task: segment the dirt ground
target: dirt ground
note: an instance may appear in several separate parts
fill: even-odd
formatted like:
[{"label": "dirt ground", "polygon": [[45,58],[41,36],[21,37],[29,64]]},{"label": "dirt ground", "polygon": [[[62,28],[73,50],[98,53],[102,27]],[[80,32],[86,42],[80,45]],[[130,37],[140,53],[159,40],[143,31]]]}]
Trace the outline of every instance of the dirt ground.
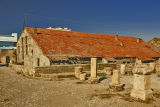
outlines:
[{"label": "dirt ground", "polygon": [[108,90],[108,86],[110,81],[111,81],[111,77],[110,76],[105,79],[101,79],[103,80],[98,84],[88,84],[79,80],[72,78],[62,79],[58,81],[48,81],[33,79],[31,79],[16,73],[14,71],[7,67],[0,67],[0,107],[110,107],[160,107],[160,77],[157,76],[157,74],[153,74],[152,77],[151,87],[154,93],[154,99],[150,101],[145,102],[137,100],[134,100],[134,99],[130,97],[130,92],[133,86],[133,76],[122,76],[121,79],[121,83],[125,83],[125,91],[124,91],[117,93],[113,93]]}]

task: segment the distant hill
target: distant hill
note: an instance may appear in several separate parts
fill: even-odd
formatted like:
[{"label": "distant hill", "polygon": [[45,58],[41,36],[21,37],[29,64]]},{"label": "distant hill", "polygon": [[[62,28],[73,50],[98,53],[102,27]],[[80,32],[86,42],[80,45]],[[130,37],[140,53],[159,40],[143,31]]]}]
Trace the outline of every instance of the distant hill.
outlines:
[{"label": "distant hill", "polygon": [[152,45],[152,49],[155,51],[160,53],[160,38],[154,38],[148,42]]}]

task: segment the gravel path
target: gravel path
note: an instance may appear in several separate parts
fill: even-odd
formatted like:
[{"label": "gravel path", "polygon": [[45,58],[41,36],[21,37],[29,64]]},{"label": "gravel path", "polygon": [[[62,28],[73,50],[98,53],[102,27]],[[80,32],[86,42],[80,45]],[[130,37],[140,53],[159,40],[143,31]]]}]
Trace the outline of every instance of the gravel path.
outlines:
[{"label": "gravel path", "polygon": [[[133,81],[133,76],[124,76],[121,78],[121,82],[126,84],[125,91],[119,93],[113,94],[108,94],[108,85],[111,79],[111,77],[107,77],[107,79],[105,79],[98,84],[90,84],[82,83],[76,83],[81,81],[71,78],[70,78],[58,81],[46,81],[42,80],[30,79],[21,75],[15,73],[14,71],[7,67],[0,67],[0,107],[105,107],[109,106],[116,107],[152,107],[156,106],[156,107],[160,106],[160,98],[158,98],[154,97],[154,101],[152,101],[148,104],[144,102],[131,101],[127,100],[130,98],[124,99],[127,96],[122,96],[122,95],[130,92],[132,87]],[[155,73],[152,77],[152,86],[151,86],[156,92],[160,91],[160,77],[158,77]]]}]

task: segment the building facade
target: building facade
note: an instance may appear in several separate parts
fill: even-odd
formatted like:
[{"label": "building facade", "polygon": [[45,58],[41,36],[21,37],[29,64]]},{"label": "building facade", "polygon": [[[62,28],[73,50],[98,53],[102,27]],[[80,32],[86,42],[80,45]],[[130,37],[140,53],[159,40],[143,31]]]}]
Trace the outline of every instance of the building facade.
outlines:
[{"label": "building facade", "polygon": [[0,35],[0,62],[2,63],[6,63],[6,60],[10,60],[10,62],[15,62],[16,60],[16,49],[17,37],[17,33],[13,33],[10,35]]},{"label": "building facade", "polygon": [[79,64],[88,63],[92,57],[97,57],[99,61],[104,62],[109,62],[109,61],[117,63],[132,62],[136,62],[136,58],[137,58],[142,61],[153,61],[160,57],[160,54],[152,50],[150,44],[144,41],[134,37],[120,36],[116,35],[96,34],[90,33],[76,32],[60,30],[36,28],[26,27],[21,34],[21,35],[17,43],[17,62],[22,64],[26,67],[27,71],[32,71],[28,69],[30,69],[36,67],[45,67],[50,66],[53,64]]}]

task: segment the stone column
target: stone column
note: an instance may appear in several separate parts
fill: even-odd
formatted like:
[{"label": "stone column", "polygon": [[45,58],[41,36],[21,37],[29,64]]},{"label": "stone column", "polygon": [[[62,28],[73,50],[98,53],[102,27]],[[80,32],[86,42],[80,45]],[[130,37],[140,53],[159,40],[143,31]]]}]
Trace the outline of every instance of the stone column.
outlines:
[{"label": "stone column", "polygon": [[153,70],[151,71],[155,70],[155,62],[151,62],[153,63],[149,63],[149,67]]},{"label": "stone column", "polygon": [[120,67],[120,71],[123,76],[125,73],[125,69],[126,65],[125,64],[121,64]]},{"label": "stone column", "polygon": [[114,70],[113,73],[111,85],[112,83],[112,85],[116,85],[120,84],[120,74],[119,70]]},{"label": "stone column", "polygon": [[99,81],[97,77],[97,58],[91,58],[91,76],[88,80],[88,82],[92,84],[96,83],[100,82]]},{"label": "stone column", "polygon": [[97,58],[91,58],[91,78],[96,78],[97,76]]},{"label": "stone column", "polygon": [[134,76],[134,81],[133,88],[131,92],[131,96],[137,98],[141,99],[142,100],[152,99],[153,96],[151,88],[151,83],[150,85],[151,79],[151,74],[152,70],[148,65],[142,64],[138,64],[140,65],[136,65],[133,70]]},{"label": "stone column", "polygon": [[81,67],[75,67],[75,76],[76,78],[80,78],[80,74],[82,74],[83,68]]},{"label": "stone column", "polygon": [[125,85],[121,84],[120,83],[120,71],[118,70],[113,70],[113,74],[111,83],[109,84],[109,88],[113,91],[120,91],[124,89],[123,86]]}]

